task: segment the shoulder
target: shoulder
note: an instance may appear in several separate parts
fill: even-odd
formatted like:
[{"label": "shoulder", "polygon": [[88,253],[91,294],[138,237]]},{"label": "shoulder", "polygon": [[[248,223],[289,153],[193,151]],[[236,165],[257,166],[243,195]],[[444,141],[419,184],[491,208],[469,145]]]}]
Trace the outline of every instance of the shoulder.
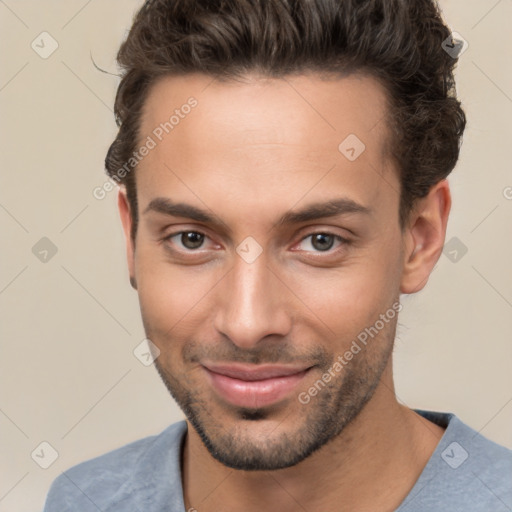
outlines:
[{"label": "shoulder", "polygon": [[462,424],[465,428],[460,431],[466,433],[461,443],[467,442],[467,456],[468,468],[476,479],[481,483],[482,488],[486,488],[492,495],[507,505],[508,510],[512,510],[512,450],[491,441],[471,428]]},{"label": "shoulder", "polygon": [[70,511],[83,512],[103,510],[126,501],[128,496],[133,500],[133,494],[139,489],[141,494],[159,491],[160,479],[180,476],[179,467],[181,443],[186,432],[186,421],[181,421],[170,426],[158,435],[151,436],[138,440],[99,456],[76,465],[65,471],[52,483],[45,504],[44,512],[65,512]]},{"label": "shoulder", "polygon": [[433,413],[424,411],[417,411],[431,421],[446,427],[445,433],[419,480],[406,500],[408,506],[400,508],[400,512],[408,510],[425,511],[444,509],[456,511],[495,512],[510,512],[512,508],[512,451],[488,439],[452,414]]},{"label": "shoulder", "polygon": [[512,490],[510,477],[512,468],[512,451],[506,447],[492,441],[463,422],[453,414],[441,415],[448,419],[448,427],[438,448],[442,459],[450,469],[456,469],[464,466],[481,475],[493,475],[495,482],[505,481],[508,487]]}]

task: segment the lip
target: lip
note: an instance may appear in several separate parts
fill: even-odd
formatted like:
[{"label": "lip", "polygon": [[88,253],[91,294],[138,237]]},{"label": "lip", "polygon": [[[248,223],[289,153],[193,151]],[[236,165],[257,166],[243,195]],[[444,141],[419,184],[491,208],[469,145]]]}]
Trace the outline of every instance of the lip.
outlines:
[{"label": "lip", "polygon": [[264,407],[283,399],[295,389],[312,367],[275,365],[212,364],[203,364],[210,383],[214,390],[221,398],[235,406],[251,408]]}]

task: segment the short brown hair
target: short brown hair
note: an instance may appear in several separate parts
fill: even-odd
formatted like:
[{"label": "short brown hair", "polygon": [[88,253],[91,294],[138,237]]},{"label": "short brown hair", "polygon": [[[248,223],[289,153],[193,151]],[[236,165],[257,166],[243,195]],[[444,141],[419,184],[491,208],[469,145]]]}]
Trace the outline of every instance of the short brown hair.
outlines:
[{"label": "short brown hair", "polygon": [[142,110],[149,88],[159,77],[197,72],[223,79],[241,77],[255,70],[273,79],[294,73],[309,72],[346,74],[354,72],[364,72],[376,77],[385,87],[391,102],[389,125],[392,138],[390,151],[398,168],[401,183],[399,219],[402,230],[417,199],[426,196],[433,185],[449,175],[458,160],[460,144],[466,121],[465,115],[456,97],[453,71],[457,60],[444,51],[442,44],[451,35],[434,0],[148,0],[137,13],[128,36],[121,46],[117,58],[122,70],[122,78],[115,100],[115,114],[119,131],[107,154],[105,162],[107,173],[126,187],[133,218],[132,236],[135,240],[138,219],[135,172],[118,174],[136,149]]}]

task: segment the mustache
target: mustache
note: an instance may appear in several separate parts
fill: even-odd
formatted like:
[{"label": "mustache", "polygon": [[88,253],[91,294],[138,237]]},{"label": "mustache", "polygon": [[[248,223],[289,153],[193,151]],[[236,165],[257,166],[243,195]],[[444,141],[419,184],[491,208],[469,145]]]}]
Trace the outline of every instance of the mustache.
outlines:
[{"label": "mustache", "polygon": [[296,347],[288,342],[275,342],[267,343],[245,350],[229,341],[213,343],[209,342],[201,343],[194,341],[184,345],[182,351],[183,360],[188,363],[201,363],[201,361],[219,362],[234,362],[248,364],[281,364],[285,365],[302,364],[313,366],[328,367],[333,358],[326,350],[318,346],[303,349],[299,351]]}]

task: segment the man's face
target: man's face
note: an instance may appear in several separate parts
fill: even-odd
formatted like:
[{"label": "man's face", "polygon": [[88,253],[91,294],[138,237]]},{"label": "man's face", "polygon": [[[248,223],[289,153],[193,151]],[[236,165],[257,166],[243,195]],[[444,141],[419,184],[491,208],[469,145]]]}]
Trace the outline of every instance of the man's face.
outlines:
[{"label": "man's face", "polygon": [[[388,313],[398,298],[402,273],[403,245],[398,219],[400,185],[397,174],[385,154],[386,126],[386,98],[382,87],[370,77],[354,76],[325,82],[312,75],[271,80],[248,77],[246,81],[217,82],[204,75],[163,78],[153,86],[146,101],[139,141],[143,145],[149,135],[157,144],[140,163],[136,171],[139,220],[134,253],[129,250],[130,269],[136,281],[146,335],[161,351],[156,363],[160,376],[213,456],[224,464],[239,469],[278,469],[296,464],[339,434],[386,382],[397,317]],[[316,205],[320,209],[342,199],[354,206],[336,214],[289,216]],[[183,211],[173,216],[169,205],[189,205],[206,213],[202,218]],[[181,118],[168,133],[157,128],[168,120],[177,108]],[[360,349],[350,360],[344,356],[356,340]],[[373,326],[365,346],[357,335]],[[192,95],[198,102],[193,108],[180,109]],[[250,374],[250,370],[269,369],[275,373]]]}]

